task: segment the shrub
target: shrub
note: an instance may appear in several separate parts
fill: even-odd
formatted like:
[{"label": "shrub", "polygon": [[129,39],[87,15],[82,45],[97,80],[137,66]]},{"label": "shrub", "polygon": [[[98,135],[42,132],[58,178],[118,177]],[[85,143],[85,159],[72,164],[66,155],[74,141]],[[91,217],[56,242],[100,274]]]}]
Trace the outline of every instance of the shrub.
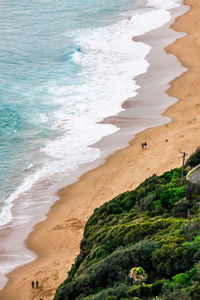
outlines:
[{"label": "shrub", "polygon": [[143,187],[146,187],[151,184],[156,184],[158,180],[158,178],[156,174],[153,174],[151,177],[147,178],[144,182],[139,185],[137,189],[139,189]]},{"label": "shrub", "polygon": [[152,284],[152,293],[154,296],[159,295],[161,291],[164,284],[164,283],[168,282],[165,280],[159,280],[155,282]]},{"label": "shrub", "polygon": [[143,284],[147,279],[147,275],[143,268],[141,267],[133,267],[130,271],[129,276],[132,280],[134,285],[135,284]]},{"label": "shrub", "polygon": [[152,285],[150,284],[146,285],[140,285],[134,286],[128,290],[127,294],[129,295],[127,296],[135,297],[133,296],[138,297],[146,297],[151,295],[152,293]]},{"label": "shrub", "polygon": [[192,167],[192,168],[198,165],[199,163],[200,165],[200,147],[198,147],[194,153],[189,157],[186,163],[186,165]]},{"label": "shrub", "polygon": [[172,280],[176,283],[182,285],[187,285],[185,284],[189,281],[190,277],[188,273],[188,272],[184,273],[180,273],[172,277]]},{"label": "shrub", "polygon": [[169,278],[177,273],[185,270],[186,269],[191,267],[191,261],[186,257],[186,253],[187,249],[177,243],[173,242],[175,243],[170,243],[162,245],[158,250],[157,248],[153,254],[153,265],[154,265],[156,269],[158,274],[166,278]]},{"label": "shrub", "polygon": [[130,300],[126,298],[127,294],[127,290],[130,288],[125,284],[123,283],[111,288],[104,289],[99,292],[98,292],[94,295],[90,295],[87,297],[82,298],[85,300],[104,300],[108,298],[106,297],[116,297],[117,299],[124,300]]},{"label": "shrub", "polygon": [[180,233],[184,235],[187,241],[193,241],[194,237],[198,235],[200,232],[200,221],[198,220],[190,220],[192,221],[183,224],[180,230]]},{"label": "shrub", "polygon": [[159,298],[161,300],[179,300],[177,299],[186,300],[194,300],[189,294],[188,292],[175,285],[170,286],[172,287],[167,286],[169,287],[165,287]]},{"label": "shrub", "polygon": [[146,197],[142,198],[138,204],[138,208],[140,208],[142,212],[143,211],[151,211],[153,210],[155,205],[154,204],[153,202],[155,199],[156,198],[155,193],[149,193]]},{"label": "shrub", "polygon": [[181,198],[185,197],[186,193],[185,191],[185,187],[172,187],[169,185],[165,185],[167,186],[163,186],[160,188],[160,192],[159,196],[160,202],[162,206],[162,207],[167,208],[171,207],[177,202],[181,200]]},{"label": "shrub", "polygon": [[174,217],[178,217],[187,218],[190,206],[190,202],[185,198],[184,198],[180,200],[176,203],[175,204],[171,212]]}]

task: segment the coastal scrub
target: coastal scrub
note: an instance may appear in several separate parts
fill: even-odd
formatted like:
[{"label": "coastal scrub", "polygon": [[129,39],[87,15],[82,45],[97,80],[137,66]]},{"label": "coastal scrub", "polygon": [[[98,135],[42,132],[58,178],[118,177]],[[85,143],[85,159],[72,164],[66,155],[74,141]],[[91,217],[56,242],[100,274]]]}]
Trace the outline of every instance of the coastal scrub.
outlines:
[{"label": "coastal scrub", "polygon": [[79,300],[150,299],[200,299],[200,210],[198,204],[200,193],[199,186],[189,183],[185,178],[181,186],[181,168],[177,168],[158,176],[154,175],[147,179],[134,190],[123,193],[96,209],[86,224],[83,239],[80,245],[80,252],[68,275],[67,279],[61,284],[56,293],[54,300]]}]

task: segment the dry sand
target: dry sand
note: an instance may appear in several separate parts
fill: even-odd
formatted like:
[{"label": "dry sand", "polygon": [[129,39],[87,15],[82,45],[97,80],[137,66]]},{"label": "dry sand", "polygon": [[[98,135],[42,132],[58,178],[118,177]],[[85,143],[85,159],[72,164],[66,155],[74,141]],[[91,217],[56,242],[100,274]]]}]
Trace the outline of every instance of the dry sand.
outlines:
[{"label": "dry sand", "polygon": [[[0,300],[26,300],[42,298],[46,300],[52,299],[56,288],[67,276],[67,272],[79,251],[79,245],[83,232],[84,224],[95,208],[122,192],[133,189],[146,178],[154,173],[161,174],[162,172],[181,165],[181,151],[185,151],[190,154],[199,146],[200,109],[200,0],[186,0],[185,4],[192,5],[192,10],[185,15],[178,18],[173,26],[174,30],[187,32],[188,36],[178,40],[171,46],[167,48],[167,52],[175,54],[181,62],[189,70],[172,82],[168,94],[178,98],[179,102],[168,109],[164,115],[170,116],[173,120],[168,124],[147,130],[137,135],[135,139],[131,141],[130,146],[117,152],[106,160],[105,164],[87,173],[76,183],[60,191],[60,199],[49,212],[47,220],[35,226],[35,230],[30,235],[27,241],[27,246],[37,253],[38,257],[34,262],[19,268],[9,274],[9,282],[6,287],[0,294]],[[31,283],[32,279],[40,281],[38,290],[31,290]],[[140,145],[142,141],[147,141],[149,146],[146,150],[142,151]],[[164,142],[167,137],[168,142]]]}]

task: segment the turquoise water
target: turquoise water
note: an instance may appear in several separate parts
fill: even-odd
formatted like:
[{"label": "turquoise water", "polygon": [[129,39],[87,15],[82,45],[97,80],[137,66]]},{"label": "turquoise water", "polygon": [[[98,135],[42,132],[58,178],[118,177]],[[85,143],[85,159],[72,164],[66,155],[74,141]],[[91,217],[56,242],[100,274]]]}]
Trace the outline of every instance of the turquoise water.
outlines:
[{"label": "turquoise water", "polygon": [[[29,173],[39,169],[47,157],[44,153],[40,151],[47,141],[63,135],[63,131],[55,126],[57,119],[54,112],[62,108],[62,104],[55,101],[55,95],[51,92],[50,87],[58,88],[63,86],[80,85],[87,80],[78,75],[81,69],[80,65],[71,60],[75,51],[81,51],[80,45],[74,40],[76,30],[87,28],[95,28],[112,24],[124,18],[122,13],[126,13],[142,4],[143,1],[119,0],[99,1],[95,0],[49,1],[37,1],[32,2],[28,1],[1,1],[0,16],[0,109],[0,185],[1,196],[0,200],[2,204],[23,181]],[[67,114],[73,113],[72,107],[68,109]],[[70,102],[69,95],[65,100]],[[71,36],[67,33],[75,31]]]},{"label": "turquoise water", "polygon": [[122,110],[122,103],[127,99],[135,96],[139,90],[135,78],[147,71],[149,64],[146,58],[152,48],[141,42],[134,42],[132,38],[162,26],[171,19],[170,9],[179,5],[182,0],[114,0],[100,1],[94,0],[50,1],[1,1],[0,12],[0,197],[0,278],[0,289],[6,283],[5,274],[16,267],[34,259],[35,255],[24,247],[24,241],[36,223],[43,220],[50,207],[57,199],[55,195],[58,189],[77,179],[74,171],[81,170],[81,164],[93,162],[101,156],[100,149],[91,146],[98,142],[102,137],[110,135],[120,129],[113,125],[101,123],[104,118],[115,115]]}]

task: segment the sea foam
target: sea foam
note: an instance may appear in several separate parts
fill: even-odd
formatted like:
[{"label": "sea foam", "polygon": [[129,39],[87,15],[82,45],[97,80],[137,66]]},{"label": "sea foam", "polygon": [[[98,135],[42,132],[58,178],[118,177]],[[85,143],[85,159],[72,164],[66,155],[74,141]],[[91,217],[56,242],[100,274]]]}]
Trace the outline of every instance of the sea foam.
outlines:
[{"label": "sea foam", "polygon": [[[15,248],[21,255],[17,262],[13,259],[9,265],[1,265],[0,273],[5,274],[12,269],[26,261],[33,259],[34,255],[28,252],[24,261],[23,258],[23,242],[37,221],[34,216],[40,214],[42,219],[52,203],[56,201],[57,197],[47,197],[47,191],[56,192],[52,187],[57,184],[59,180],[63,181],[83,164],[92,162],[100,156],[100,150],[90,146],[97,142],[103,137],[119,130],[116,126],[109,124],[101,124],[103,119],[109,116],[115,115],[122,110],[122,103],[127,99],[136,95],[139,88],[135,80],[137,76],[147,71],[149,64],[146,58],[152,47],[140,42],[134,42],[132,38],[143,34],[151,30],[158,28],[170,20],[171,16],[168,10],[178,5],[180,1],[170,1],[158,0],[149,0],[145,8],[133,12],[132,16],[113,25],[93,29],[71,30],[64,33],[63,38],[72,40],[76,48],[69,55],[72,61],[78,68],[77,80],[73,80],[73,84],[53,81],[49,81],[47,85],[48,93],[56,106],[51,116],[52,124],[52,130],[58,130],[61,134],[55,139],[49,139],[40,149],[45,158],[42,166],[38,166],[32,161],[28,162],[28,166],[24,173],[24,180],[18,187],[5,201],[1,209],[0,223],[2,227],[10,221],[14,229],[26,229],[20,236],[20,246]],[[38,117],[43,124],[47,124],[49,116],[41,112]],[[12,209],[16,201],[15,215],[12,215]],[[9,246],[13,240],[11,235]],[[15,257],[13,253],[10,253],[11,257]]]},{"label": "sea foam", "polygon": [[[71,38],[77,46],[75,51],[71,55],[72,61],[79,66],[80,70],[78,77],[77,84],[71,85],[60,85],[52,84],[48,91],[55,103],[57,103],[59,108],[53,112],[54,123],[51,127],[60,130],[61,134],[57,139],[49,140],[41,150],[46,156],[46,160],[41,168],[32,171],[33,173],[25,177],[23,183],[5,200],[0,221],[1,226],[12,220],[11,210],[14,200],[27,191],[37,182],[44,180],[52,176],[59,174],[60,178],[68,176],[82,164],[94,161],[101,155],[99,149],[90,146],[98,141],[104,136],[114,133],[119,129],[115,126],[110,124],[103,124],[99,123],[105,118],[118,113],[122,110],[122,103],[127,99],[135,96],[139,87],[135,82],[134,78],[139,75],[146,72],[149,64],[145,58],[150,51],[151,47],[141,42],[134,42],[131,37],[141,35],[151,30],[158,28],[170,20],[170,12],[165,10],[177,5],[177,1],[171,1],[169,6],[163,5],[163,1],[151,0],[147,3],[153,7],[135,12],[132,17],[113,25],[92,29],[88,29],[69,31],[65,32],[65,38]],[[42,123],[47,121],[46,115],[40,114]]]}]

